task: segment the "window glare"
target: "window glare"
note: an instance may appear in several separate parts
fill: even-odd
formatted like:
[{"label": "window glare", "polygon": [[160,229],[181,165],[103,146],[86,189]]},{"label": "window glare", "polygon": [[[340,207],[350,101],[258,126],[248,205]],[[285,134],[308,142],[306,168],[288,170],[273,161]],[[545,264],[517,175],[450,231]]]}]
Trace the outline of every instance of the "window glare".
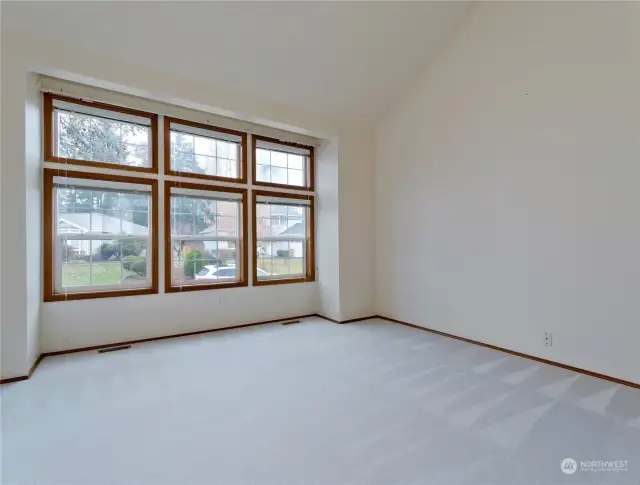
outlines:
[{"label": "window glare", "polygon": [[150,167],[150,136],[151,132],[150,127],[78,113],[55,109],[54,114],[54,122],[56,126],[55,154],[59,157],[92,162],[107,163],[135,167]]},{"label": "window glare", "polygon": [[304,187],[306,178],[306,169],[308,158],[302,155],[289,153],[282,151],[256,148],[256,181],[299,187]]},{"label": "window glare", "polygon": [[171,130],[171,146],[170,161],[172,170],[183,173],[229,178],[239,178],[239,160],[240,144],[209,137],[188,134]]}]

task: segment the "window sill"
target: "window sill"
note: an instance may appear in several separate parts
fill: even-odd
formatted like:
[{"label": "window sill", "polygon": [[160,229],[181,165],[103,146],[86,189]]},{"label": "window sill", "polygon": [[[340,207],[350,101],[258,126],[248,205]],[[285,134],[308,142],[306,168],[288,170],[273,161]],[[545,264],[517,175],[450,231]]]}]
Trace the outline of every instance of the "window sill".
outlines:
[{"label": "window sill", "polygon": [[[253,183],[254,186],[260,186],[264,187],[285,189],[301,191],[308,192],[314,192],[314,186],[298,186],[294,185],[282,184],[267,182],[263,182],[254,180]],[[289,195],[291,194],[286,194]]]},{"label": "window sill", "polygon": [[92,167],[104,169],[117,170],[127,172],[136,172],[152,174],[157,174],[157,167],[154,166],[150,167],[145,167],[129,166],[115,163],[111,163],[96,161],[88,161],[76,159],[65,158],[54,156],[50,156],[45,159],[46,162],[58,163],[59,164]]},{"label": "window sill", "polygon": [[172,170],[165,168],[165,175],[179,177],[185,179],[191,179],[206,180],[214,182],[220,182],[240,184],[247,184],[247,178],[245,174],[242,178],[223,177],[211,175],[191,173],[187,172],[183,172]]},{"label": "window sill", "polygon": [[57,293],[50,295],[46,295],[43,302],[55,302],[79,300],[120,297],[146,295],[159,293],[153,288],[136,288],[134,289],[113,290],[105,291],[61,294]]},{"label": "window sill", "polygon": [[180,286],[167,286],[164,293],[179,293],[193,291],[222,289],[243,287],[247,287],[249,283],[240,281],[240,282],[217,283],[203,284],[199,284]]},{"label": "window sill", "polygon": [[269,279],[264,280],[260,280],[254,279],[254,286],[265,286],[285,284],[301,283],[314,282],[316,278],[304,277],[297,277],[293,278]]}]

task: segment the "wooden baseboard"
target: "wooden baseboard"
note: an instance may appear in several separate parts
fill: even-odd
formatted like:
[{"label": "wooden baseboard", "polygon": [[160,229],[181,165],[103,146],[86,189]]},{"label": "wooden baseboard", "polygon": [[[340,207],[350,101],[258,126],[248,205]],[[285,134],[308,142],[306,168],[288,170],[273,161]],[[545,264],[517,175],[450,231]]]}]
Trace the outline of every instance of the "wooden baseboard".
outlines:
[{"label": "wooden baseboard", "polygon": [[29,371],[28,375],[4,379],[0,380],[0,385],[5,384],[27,380],[31,377],[37,367],[40,363],[44,357],[44,355],[40,354],[35,361]]},{"label": "wooden baseboard", "polygon": [[593,377],[609,381],[614,383],[631,387],[636,389],[640,389],[640,384],[602,374],[588,370],[537,357],[478,341],[443,332],[382,316],[376,316],[376,318],[424,331],[466,342],[527,359],[554,366]]},{"label": "wooden baseboard", "polygon": [[339,321],[319,314],[316,314],[315,316],[333,323],[339,324],[343,324],[350,323],[378,318],[377,316],[370,316],[353,319]]},{"label": "wooden baseboard", "polygon": [[28,377],[30,378],[33,374],[38,366],[41,362],[45,356],[44,354],[40,354],[32,366],[29,372]]},{"label": "wooden baseboard", "polygon": [[35,371],[40,362],[46,357],[86,351],[97,350],[124,345],[128,345],[153,341],[190,336],[221,331],[226,330],[230,330],[272,323],[285,322],[305,318],[318,316],[315,314],[311,314],[301,316],[264,321],[228,327],[204,330],[143,339],[87,347],[64,350],[60,351],[41,353],[32,366],[28,375],[4,379],[0,380],[0,385],[29,379]]},{"label": "wooden baseboard", "polygon": [[29,379],[29,376],[27,375],[23,376],[16,377],[10,378],[8,378],[0,380],[0,385],[5,384],[22,381],[25,380]]},{"label": "wooden baseboard", "polygon": [[149,338],[132,340],[79,348],[43,353],[44,357],[102,349],[112,347],[136,344],[149,342],[197,335],[222,331],[231,330],[255,326],[312,317],[316,316],[314,314],[286,318],[272,320],[219,328],[196,331]]},{"label": "wooden baseboard", "polygon": [[378,315],[340,321],[318,314],[311,314],[300,316],[252,323],[235,326],[204,330],[136,340],[79,348],[40,354],[32,366],[28,375],[4,379],[0,380],[0,385],[26,380],[31,377],[40,363],[45,357],[101,349],[118,346],[175,338],[236,329],[313,317],[317,317],[338,324],[352,323],[377,318],[416,329],[451,338],[523,358],[550,365],[633,388],[640,389],[640,384],[568,365],[522,353],[508,349],[439,331],[425,327]]}]

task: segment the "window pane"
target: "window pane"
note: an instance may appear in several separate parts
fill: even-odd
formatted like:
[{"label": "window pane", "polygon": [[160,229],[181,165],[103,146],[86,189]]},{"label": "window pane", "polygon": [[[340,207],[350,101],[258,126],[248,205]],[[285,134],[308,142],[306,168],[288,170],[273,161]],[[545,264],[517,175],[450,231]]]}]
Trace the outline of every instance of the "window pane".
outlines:
[{"label": "window pane", "polygon": [[201,155],[207,155],[215,157],[216,155],[216,140],[209,138],[195,136],[195,153]]},{"label": "window pane", "polygon": [[[236,280],[235,267],[239,265],[237,248],[239,233],[239,217],[241,206],[240,201],[216,200],[172,194],[170,203],[171,211],[171,227],[172,241],[172,255],[173,265],[171,269],[173,286],[214,283],[222,278],[228,281]],[[228,275],[223,278],[216,273],[222,268],[233,268],[233,276]],[[180,236],[202,237],[201,240],[186,240]],[[228,238],[231,240],[209,240],[214,238]]]},{"label": "window pane", "polygon": [[184,196],[171,196],[171,234],[177,236],[183,235],[194,236],[200,235],[204,237],[215,236],[221,236],[236,237],[238,233],[238,217],[241,203],[233,201],[219,201],[208,199]]},{"label": "window pane", "polygon": [[299,170],[303,170],[304,166],[304,157],[300,155],[290,154],[288,156],[288,168],[291,169]]},{"label": "window pane", "polygon": [[287,154],[285,153],[280,152],[276,151],[272,151],[271,154],[271,165],[275,167],[280,167],[287,168]]},{"label": "window pane", "polygon": [[301,206],[291,206],[276,204],[257,203],[256,208],[256,227],[258,239],[262,238],[280,236],[293,235],[302,237],[306,237],[306,209]]},{"label": "window pane", "polygon": [[102,240],[78,240],[63,238],[60,243],[62,269],[61,267],[62,285],[63,289],[80,286],[109,286],[114,287],[147,286],[147,241],[142,239]]},{"label": "window pane", "polygon": [[289,169],[288,172],[288,184],[298,186],[304,186],[303,176],[303,172],[301,170]]},{"label": "window pane", "polygon": [[302,241],[280,241],[274,242],[257,240],[257,267],[269,274],[267,276],[258,272],[258,279],[281,276],[303,276],[305,273],[305,243]]},{"label": "window pane", "polygon": [[239,145],[230,142],[222,141],[218,140],[216,146],[217,152],[216,156],[219,158],[225,158],[230,160],[234,160],[234,161],[238,159],[238,153]]},{"label": "window pane", "polygon": [[222,158],[217,158],[217,175],[221,177],[234,178],[238,178],[238,174],[237,169],[238,169],[238,165],[236,161]]},{"label": "window pane", "polygon": [[[306,218],[307,208],[302,206],[259,203],[256,206],[257,255],[257,267],[269,274],[258,273],[258,279],[267,279],[280,276],[302,276],[306,274],[305,258]],[[287,235],[295,239],[287,240]],[[270,241],[266,238],[275,238]]]},{"label": "window pane", "polygon": [[173,171],[213,176],[239,178],[239,158],[240,144],[216,139],[212,137],[198,136],[172,131],[171,136],[171,167]]},{"label": "window pane", "polygon": [[303,153],[290,153],[291,148],[283,145],[281,149],[270,149],[259,146],[261,142],[258,138],[255,153],[256,181],[274,183],[294,186],[299,187],[305,187],[307,178],[306,173],[309,157]]},{"label": "window pane", "polygon": [[61,186],[56,188],[56,193],[58,208],[58,234],[97,232],[109,234],[136,234],[145,235],[149,234],[150,215],[149,211],[150,195],[141,193],[112,191]]},{"label": "window pane", "polygon": [[150,127],[88,115],[56,109],[54,113],[54,121],[57,133],[55,151],[57,156],[65,158],[140,167],[150,167]]},{"label": "window pane", "polygon": [[228,241],[187,241],[179,239],[172,239],[173,264],[172,271],[172,286],[213,283],[218,280],[217,272],[222,268],[234,268],[233,275],[226,275],[225,280],[236,279],[235,268],[238,264],[237,258],[236,243]]},{"label": "window pane", "polygon": [[257,149],[256,152],[256,163],[265,165],[269,165],[271,164],[270,159],[270,151],[262,149]]},{"label": "window pane", "polygon": [[196,170],[191,173],[199,173],[209,175],[217,175],[217,168],[216,157],[195,154],[195,166]]},{"label": "window pane", "polygon": [[271,182],[271,169],[270,165],[265,165],[260,164],[256,165],[256,180],[266,182]]},{"label": "window pane", "polygon": [[273,166],[271,169],[271,182],[281,184],[287,184],[287,169]]}]

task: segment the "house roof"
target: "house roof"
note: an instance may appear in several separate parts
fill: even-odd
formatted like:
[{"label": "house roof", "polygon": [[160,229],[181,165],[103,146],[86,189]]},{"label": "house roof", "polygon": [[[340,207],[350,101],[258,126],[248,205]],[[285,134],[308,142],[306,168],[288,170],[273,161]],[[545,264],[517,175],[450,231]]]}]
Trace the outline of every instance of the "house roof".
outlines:
[{"label": "house roof", "polygon": [[279,234],[279,236],[290,235],[300,236],[304,236],[305,234],[305,227],[303,222],[297,222]]},{"label": "house roof", "polygon": [[94,232],[119,233],[147,233],[149,228],[145,226],[110,216],[100,213],[92,212],[94,213],[65,213],[60,215],[59,220],[77,228],[82,232],[89,232],[90,230]]}]

